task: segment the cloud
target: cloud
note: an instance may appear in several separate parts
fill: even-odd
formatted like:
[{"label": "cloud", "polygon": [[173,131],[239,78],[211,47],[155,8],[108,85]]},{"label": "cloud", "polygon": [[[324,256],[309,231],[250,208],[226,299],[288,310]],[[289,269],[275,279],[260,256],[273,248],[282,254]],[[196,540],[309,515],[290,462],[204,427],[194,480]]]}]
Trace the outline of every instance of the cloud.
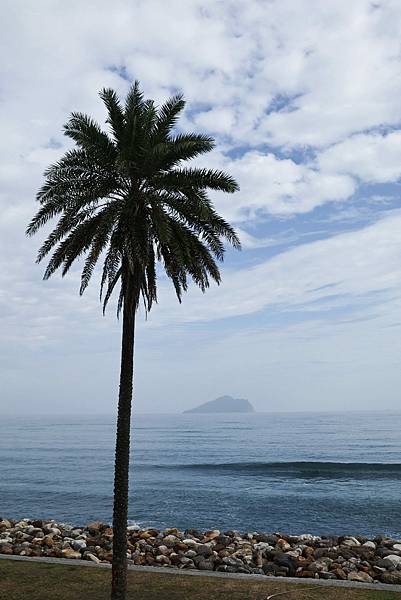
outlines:
[{"label": "cloud", "polygon": [[318,167],[326,172],[347,174],[358,178],[365,183],[384,183],[397,181],[401,176],[401,131],[397,131],[387,134],[362,134],[353,136],[343,142],[332,146],[318,155]]},{"label": "cloud", "polygon": [[327,239],[305,244],[279,254],[268,260],[250,268],[225,272],[221,288],[215,287],[208,292],[206,299],[195,290],[191,290],[185,302],[178,310],[171,305],[165,292],[163,300],[155,310],[154,324],[181,321],[191,321],[221,319],[253,314],[266,309],[282,312],[301,311],[313,313],[323,312],[327,313],[340,307],[363,314],[366,309],[370,310],[372,305],[379,306],[401,295],[401,211],[396,211],[390,215],[373,224],[359,230],[340,234]]},{"label": "cloud", "polygon": [[323,172],[304,164],[299,164],[290,159],[279,159],[272,153],[265,154],[257,151],[252,151],[235,160],[224,159],[223,165],[240,183],[241,187],[240,192],[233,197],[217,197],[217,203],[230,219],[236,222],[257,220],[258,211],[275,215],[289,215],[309,212],[317,206],[330,202],[348,199],[354,192],[356,187],[353,179],[347,175]]},{"label": "cloud", "polygon": [[[96,92],[109,85],[123,96],[132,80],[139,77],[146,94],[160,102],[179,89],[189,100],[180,127],[215,134],[218,149],[203,161],[204,165],[226,169],[238,179],[242,191],[231,196],[213,196],[219,211],[240,228],[245,252],[227,263],[221,288],[212,288],[204,298],[193,289],[180,307],[162,284],[160,304],[139,332],[149,362],[140,365],[149,376],[141,391],[149,400],[154,393],[151,368],[167,374],[160,348],[160,338],[176,360],[176,345],[182,348],[179,365],[188,373],[187,386],[196,376],[198,365],[189,357],[194,327],[202,363],[213,368],[221,360],[223,375],[212,378],[221,391],[235,377],[229,364],[235,364],[238,388],[246,374],[240,365],[241,359],[261,390],[267,381],[250,366],[252,361],[268,374],[279,398],[296,393],[280,386],[279,378],[289,380],[284,369],[279,373],[274,365],[282,363],[288,371],[299,360],[298,385],[303,370],[321,382],[316,370],[308,370],[307,359],[314,362],[322,353],[332,362],[339,353],[349,364],[363,354],[372,374],[376,359],[390,381],[399,383],[399,367],[385,367],[374,342],[398,349],[393,327],[399,313],[400,273],[399,212],[381,218],[385,204],[371,205],[368,216],[357,196],[362,186],[396,182],[400,176],[401,73],[400,64],[401,4],[395,0],[375,4],[368,0],[321,2],[317,0],[228,1],[200,0],[145,0],[86,3],[39,0],[33,5],[19,0],[3,2],[0,74],[0,306],[0,359],[6,366],[6,398],[14,398],[20,388],[22,406],[33,382],[43,375],[42,395],[52,401],[52,390],[71,395],[72,371],[86,383],[89,357],[103,355],[101,369],[93,358],[91,383],[99,396],[106,393],[108,365],[118,363],[119,327],[112,314],[102,320],[95,283],[83,298],[77,297],[78,269],[66,279],[41,282],[41,268],[33,265],[39,239],[25,240],[24,230],[35,209],[34,196],[41,183],[43,169],[67,149],[61,128],[72,110],[86,111],[103,123],[106,114]],[[325,222],[327,239],[301,244],[321,219]],[[351,221],[355,231],[336,236],[336,219]],[[263,354],[272,342],[277,355],[263,362]],[[55,361],[62,356],[64,373],[59,378]],[[378,222],[358,230],[364,217]],[[49,360],[57,374],[47,382]],[[171,398],[175,398],[176,382],[170,381]],[[270,337],[273,320],[278,325],[272,341]],[[391,192],[394,204],[399,193],[395,185]],[[310,346],[302,362],[304,339]],[[372,390],[380,390],[380,382],[371,381]],[[334,382],[335,368],[326,381]],[[365,335],[369,343],[354,341]],[[97,385],[99,370],[104,378]],[[337,340],[331,349],[328,339]]]}]

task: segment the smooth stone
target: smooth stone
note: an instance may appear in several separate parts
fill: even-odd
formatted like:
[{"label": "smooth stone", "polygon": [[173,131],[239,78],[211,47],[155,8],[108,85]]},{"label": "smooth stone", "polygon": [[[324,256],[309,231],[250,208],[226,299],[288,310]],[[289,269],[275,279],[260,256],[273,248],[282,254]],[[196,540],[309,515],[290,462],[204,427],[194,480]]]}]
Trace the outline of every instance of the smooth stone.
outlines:
[{"label": "smooth stone", "polygon": [[80,551],[86,548],[87,545],[85,540],[79,539],[75,539],[70,542],[71,547],[75,550],[78,551]]},{"label": "smooth stone", "polygon": [[196,540],[190,538],[186,538],[182,540],[182,543],[186,545],[191,548],[197,547],[198,543]]},{"label": "smooth stone", "polygon": [[376,550],[376,544],[372,541],[367,541],[361,546],[374,550]]},{"label": "smooth stone", "polygon": [[343,540],[341,545],[353,547],[351,546],[359,546],[362,544],[354,537],[348,537]]},{"label": "smooth stone", "polygon": [[350,581],[357,581],[367,583],[371,583],[373,582],[373,578],[367,573],[363,571],[358,571],[360,572],[352,572],[348,574],[347,579]]},{"label": "smooth stone", "polygon": [[101,563],[101,561],[97,556],[89,552],[85,554],[84,558],[93,562],[97,564],[100,563]]},{"label": "smooth stone", "polygon": [[64,548],[62,551],[62,555],[64,558],[73,559],[79,559],[81,558],[81,554],[78,552],[70,548]]},{"label": "smooth stone", "polygon": [[384,558],[383,558],[381,562],[383,566],[390,567],[401,568],[401,556],[397,555],[389,555]]},{"label": "smooth stone", "polygon": [[2,519],[1,521],[0,519],[0,527],[4,526],[5,527],[8,529],[12,527],[11,523],[10,521],[6,519]]}]

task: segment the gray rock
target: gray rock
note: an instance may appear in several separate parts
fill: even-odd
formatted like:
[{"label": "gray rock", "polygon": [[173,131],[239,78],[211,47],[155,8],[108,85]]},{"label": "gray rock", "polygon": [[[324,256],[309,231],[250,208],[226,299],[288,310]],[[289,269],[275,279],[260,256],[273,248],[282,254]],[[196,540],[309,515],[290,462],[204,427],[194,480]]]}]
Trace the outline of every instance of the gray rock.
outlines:
[{"label": "gray rock", "polygon": [[397,555],[389,555],[382,559],[380,566],[391,567],[399,569],[401,569],[401,556]]},{"label": "gray rock", "polygon": [[319,578],[327,580],[337,579],[336,575],[334,573],[330,572],[326,572],[322,571],[324,572],[319,572]]},{"label": "gray rock", "polygon": [[197,555],[200,555],[204,557],[208,557],[212,555],[213,554],[213,550],[212,549],[209,545],[205,544],[199,544],[196,548]]},{"label": "gray rock", "polygon": [[79,551],[80,551],[86,548],[87,545],[85,540],[79,539],[73,539],[70,543],[70,545],[74,550]]},{"label": "gray rock", "polygon": [[367,541],[361,546],[374,550],[376,549],[376,544],[372,541]]},{"label": "gray rock", "polygon": [[359,546],[361,545],[359,541],[354,537],[347,537],[342,541],[342,545],[351,547],[354,546]]},{"label": "gray rock", "polygon": [[206,570],[213,571],[214,567],[214,565],[213,561],[206,559],[202,559],[204,560],[200,560],[197,564],[198,569],[202,570]]}]

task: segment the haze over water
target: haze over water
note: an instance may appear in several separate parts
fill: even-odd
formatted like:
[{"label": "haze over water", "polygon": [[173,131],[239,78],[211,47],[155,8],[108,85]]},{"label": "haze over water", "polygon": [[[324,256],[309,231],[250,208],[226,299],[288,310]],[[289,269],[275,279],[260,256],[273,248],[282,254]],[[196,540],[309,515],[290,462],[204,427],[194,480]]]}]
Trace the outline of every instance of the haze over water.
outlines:
[{"label": "haze over water", "polygon": [[[138,415],[134,421],[129,519],[144,525],[251,530],[290,532],[375,534],[384,533],[401,536],[400,508],[401,486],[401,412],[353,413],[244,414],[208,415]],[[48,417],[5,418],[0,424],[0,516],[48,518],[79,524],[95,519],[111,520],[114,440],[114,417]]]}]

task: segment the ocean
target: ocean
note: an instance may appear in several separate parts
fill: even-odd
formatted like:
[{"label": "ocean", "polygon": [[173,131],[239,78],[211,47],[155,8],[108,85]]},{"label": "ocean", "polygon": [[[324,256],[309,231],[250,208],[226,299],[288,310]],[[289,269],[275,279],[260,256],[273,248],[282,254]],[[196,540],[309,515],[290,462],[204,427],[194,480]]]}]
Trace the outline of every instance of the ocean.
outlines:
[{"label": "ocean", "polygon": [[[208,529],[212,528],[291,533],[387,535],[401,537],[401,412],[349,412],[345,413],[293,413],[137,415],[133,420],[129,519],[144,526]],[[97,519],[111,521],[115,425],[113,416],[36,417],[0,418],[0,517],[53,519],[79,525]]]}]

